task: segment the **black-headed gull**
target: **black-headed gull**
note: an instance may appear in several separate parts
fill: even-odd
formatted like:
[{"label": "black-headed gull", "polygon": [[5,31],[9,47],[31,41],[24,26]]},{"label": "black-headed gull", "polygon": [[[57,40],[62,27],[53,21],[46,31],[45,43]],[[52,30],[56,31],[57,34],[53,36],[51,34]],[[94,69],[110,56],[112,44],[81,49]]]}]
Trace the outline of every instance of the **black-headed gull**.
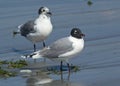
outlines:
[{"label": "black-headed gull", "polygon": [[38,18],[34,19],[36,20],[31,20],[27,22],[24,24],[19,25],[18,28],[19,28],[18,31],[12,33],[14,34],[14,35],[18,33],[25,37],[29,40],[34,44],[34,51],[36,51],[36,47],[35,43],[39,42],[43,42],[43,46],[45,47],[45,43],[44,40],[49,36],[52,31],[52,26],[53,28],[50,17],[52,13],[51,13],[47,7],[40,7],[39,11],[38,9],[38,14],[39,14]]},{"label": "black-headed gull", "polygon": [[60,70],[62,71],[62,62],[65,61],[67,63],[69,70],[70,73],[70,69],[69,65],[68,60],[69,59],[75,56],[81,52],[83,50],[84,46],[84,41],[83,36],[85,36],[81,31],[79,28],[73,28],[71,31],[70,36],[62,38],[54,42],[49,46],[41,50],[35,52],[29,55],[23,57],[25,58],[29,57],[35,59],[43,57],[53,60],[57,61],[56,60],[61,62]]}]

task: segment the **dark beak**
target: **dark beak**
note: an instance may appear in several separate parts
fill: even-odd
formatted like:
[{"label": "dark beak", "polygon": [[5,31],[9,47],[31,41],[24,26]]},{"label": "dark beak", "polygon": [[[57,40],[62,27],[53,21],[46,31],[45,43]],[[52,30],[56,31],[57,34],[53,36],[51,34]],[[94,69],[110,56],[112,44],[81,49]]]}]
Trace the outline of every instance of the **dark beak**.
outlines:
[{"label": "dark beak", "polygon": [[85,37],[85,34],[82,33],[81,36]]},{"label": "dark beak", "polygon": [[48,15],[52,15],[52,13],[51,12],[47,12]]}]

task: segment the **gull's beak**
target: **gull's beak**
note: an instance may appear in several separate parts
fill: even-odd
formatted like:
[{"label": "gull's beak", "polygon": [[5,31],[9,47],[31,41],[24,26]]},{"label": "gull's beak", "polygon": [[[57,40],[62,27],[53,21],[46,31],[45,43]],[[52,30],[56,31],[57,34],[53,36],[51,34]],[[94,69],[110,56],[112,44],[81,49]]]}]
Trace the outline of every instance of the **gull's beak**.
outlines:
[{"label": "gull's beak", "polygon": [[85,34],[81,33],[81,36],[85,37]]},{"label": "gull's beak", "polygon": [[52,13],[51,12],[47,12],[48,15],[52,15]]}]

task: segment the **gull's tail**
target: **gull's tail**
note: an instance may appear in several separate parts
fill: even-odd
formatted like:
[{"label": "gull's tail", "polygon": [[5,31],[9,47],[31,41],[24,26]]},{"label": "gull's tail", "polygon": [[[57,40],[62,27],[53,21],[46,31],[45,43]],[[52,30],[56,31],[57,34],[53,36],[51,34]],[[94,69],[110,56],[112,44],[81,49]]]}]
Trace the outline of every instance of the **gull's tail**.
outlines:
[{"label": "gull's tail", "polygon": [[18,30],[17,31],[13,31],[13,37],[14,37],[18,34],[20,34],[20,30],[23,24],[22,24],[18,26]]},{"label": "gull's tail", "polygon": [[40,54],[38,53],[41,51],[35,51],[37,52],[33,52],[33,53],[21,56],[22,58],[27,59],[25,58],[30,58],[35,59],[42,58]]},{"label": "gull's tail", "polygon": [[20,32],[18,31],[13,31],[13,37],[14,37],[18,34],[20,34]]},{"label": "gull's tail", "polygon": [[49,47],[46,47],[42,49],[37,51],[30,54],[28,54],[20,57],[25,58],[30,58],[35,59],[44,58],[44,55],[47,49],[48,51]]}]

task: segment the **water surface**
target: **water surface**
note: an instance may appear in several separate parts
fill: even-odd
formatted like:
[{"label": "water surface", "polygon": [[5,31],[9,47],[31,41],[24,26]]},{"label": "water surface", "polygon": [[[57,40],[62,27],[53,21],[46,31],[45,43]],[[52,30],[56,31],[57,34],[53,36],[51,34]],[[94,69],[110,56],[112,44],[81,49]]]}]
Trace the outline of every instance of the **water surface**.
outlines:
[{"label": "water surface", "polygon": [[[60,77],[61,76],[53,74],[46,76],[52,79],[53,81],[48,84],[44,84],[39,86],[56,86],[56,84],[59,86],[119,86],[120,82],[119,83],[120,77],[120,53],[119,55],[120,49],[120,28],[120,23],[119,25],[120,19],[120,2],[119,0],[113,1],[115,0],[92,0],[94,5],[90,6],[86,5],[87,0],[67,0],[63,1],[57,0],[14,0],[11,1],[5,0],[0,0],[0,41],[0,59],[2,60],[21,59],[21,55],[32,52],[33,48],[32,43],[27,40],[23,37],[19,36],[19,35],[14,38],[13,39],[12,32],[13,30],[17,30],[17,26],[21,24],[26,22],[28,20],[34,19],[38,16],[37,13],[38,8],[42,6],[46,6],[49,7],[53,14],[52,19],[51,18],[54,28],[54,29],[52,33],[48,39],[46,41],[47,45],[48,45],[59,38],[69,35],[70,31],[73,27],[78,27],[86,34],[85,41],[85,48],[81,54],[75,58],[71,59],[69,63],[80,66],[81,71],[74,73],[72,73],[69,82],[67,79],[67,74],[64,74],[64,78],[63,82],[61,82]],[[38,84],[34,85],[35,81],[41,81],[38,76],[37,76],[33,78],[32,77],[33,83],[29,83],[30,78],[23,78],[21,74],[16,77],[12,77],[7,79],[0,79],[0,85],[2,86],[38,86]],[[38,42],[37,46],[38,50],[42,48],[42,44]],[[49,64],[54,64],[54,62],[48,61]],[[41,65],[37,64],[36,66],[40,67]],[[59,65],[56,62],[55,65]]]}]

